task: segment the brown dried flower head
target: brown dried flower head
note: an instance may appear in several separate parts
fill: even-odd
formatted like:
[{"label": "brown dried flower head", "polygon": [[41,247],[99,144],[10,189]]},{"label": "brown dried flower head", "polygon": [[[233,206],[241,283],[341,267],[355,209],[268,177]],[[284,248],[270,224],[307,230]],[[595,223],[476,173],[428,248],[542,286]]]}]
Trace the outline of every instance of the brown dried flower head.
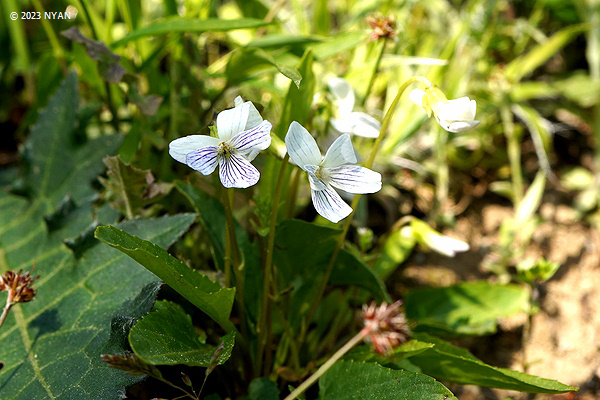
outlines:
[{"label": "brown dried flower head", "polygon": [[405,316],[400,309],[402,301],[397,301],[390,305],[384,302],[378,307],[374,302],[369,305],[363,305],[363,309],[362,313],[365,328],[369,330],[369,334],[365,337],[365,341],[372,343],[375,352],[384,355],[388,353],[394,348],[407,341],[410,333]]},{"label": "brown dried flower head", "polygon": [[23,303],[31,301],[36,296],[36,291],[33,287],[33,283],[40,277],[32,277],[30,273],[20,270],[16,274],[12,271],[8,271],[0,276],[0,291],[7,291],[9,294],[9,299],[11,303]]},{"label": "brown dried flower head", "polygon": [[379,15],[377,16],[367,17],[366,22],[373,30],[369,35],[372,40],[377,40],[381,38],[388,38],[393,39],[396,35],[396,25],[395,21],[393,17],[384,17]]}]

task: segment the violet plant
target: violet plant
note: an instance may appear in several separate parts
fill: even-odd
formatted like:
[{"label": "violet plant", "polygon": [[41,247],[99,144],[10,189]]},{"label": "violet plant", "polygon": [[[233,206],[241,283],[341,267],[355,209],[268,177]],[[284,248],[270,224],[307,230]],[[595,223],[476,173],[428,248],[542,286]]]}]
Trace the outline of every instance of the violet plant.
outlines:
[{"label": "violet plant", "polygon": [[[384,147],[391,138],[396,114],[413,106],[400,100],[406,96],[433,118],[445,136],[478,128],[477,101],[465,96],[451,101],[433,82],[444,80],[412,73],[392,85],[394,92],[381,97],[386,53],[398,34],[392,17],[369,18],[370,31],[366,60],[374,59],[363,85],[345,78],[320,79],[328,47],[307,46],[295,69],[275,58],[268,40],[238,49],[200,73],[219,80],[220,68],[225,69],[223,86],[207,88],[209,100],[196,98],[196,86],[181,88],[183,78],[199,73],[192,65],[189,72],[169,53],[169,130],[163,137],[147,129],[161,102],[138,91],[150,79],[133,75],[136,59],[128,74],[110,50],[134,42],[143,64],[161,57],[160,47],[149,55],[137,40],[148,35],[186,31],[172,40],[188,41],[187,31],[211,32],[262,27],[271,21],[283,2],[276,2],[263,20],[197,18],[185,1],[186,18],[160,21],[148,30],[134,30],[131,13],[125,13],[131,34],[105,47],[92,25],[93,40],[74,30],[64,36],[84,45],[105,79],[101,85],[83,74],[88,85],[103,88],[113,131],[129,123],[127,139],[145,136],[136,143],[123,142],[121,156],[103,159],[109,169],[100,199],[88,183],[103,171],[102,156],[116,153],[121,136],[109,134],[79,144],[78,120],[85,129],[85,120],[77,115],[79,87],[76,72],[70,73],[39,115],[26,145],[24,173],[11,192],[0,193],[0,241],[3,267],[17,271],[39,259],[41,279],[3,271],[0,290],[8,295],[0,323],[1,359],[0,388],[8,398],[120,398],[125,389],[149,377],[168,385],[180,398],[321,399],[380,398],[449,399],[456,397],[440,381],[542,393],[563,393],[577,389],[555,381],[491,366],[443,339],[449,335],[490,333],[499,317],[521,312],[535,297],[521,286],[474,282],[439,288],[412,289],[396,300],[388,291],[389,278],[416,245],[450,258],[469,249],[469,243],[437,232],[428,222],[403,214],[386,232],[374,234],[365,222],[380,196],[396,187]],[[535,290],[539,281],[548,279],[559,267],[548,262],[519,266],[520,278]],[[143,148],[144,164],[162,170],[160,176],[172,183],[156,182],[152,172],[137,169],[121,160],[154,140],[160,153]],[[291,79],[284,101],[278,94],[280,88],[254,79],[257,75],[275,73]],[[133,114],[120,119],[113,91],[125,87]],[[315,89],[329,87],[331,114],[313,103]],[[448,186],[446,157],[438,153],[437,182]],[[537,206],[536,196],[517,214],[525,226]],[[184,103],[202,105],[202,113],[190,124]],[[332,133],[337,136],[323,155],[317,143]],[[384,115],[382,122],[362,110],[365,104]],[[3,346],[20,334],[24,348]],[[56,371],[68,370],[72,381],[65,385]],[[108,75],[122,86],[109,86],[105,73],[116,70],[118,76]],[[95,19],[84,0],[84,12],[91,25]],[[386,102],[367,102],[370,96],[386,98]],[[325,16],[328,2],[320,2],[319,12]],[[221,50],[208,46],[207,59]],[[58,42],[52,41],[58,55],[63,53]],[[435,145],[446,145],[439,135]]]}]

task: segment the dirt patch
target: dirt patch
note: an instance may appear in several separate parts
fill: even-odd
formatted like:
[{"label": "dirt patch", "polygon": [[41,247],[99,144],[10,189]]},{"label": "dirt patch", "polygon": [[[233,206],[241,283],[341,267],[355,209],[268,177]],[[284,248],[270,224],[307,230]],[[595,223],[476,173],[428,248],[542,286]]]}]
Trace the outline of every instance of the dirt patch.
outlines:
[{"label": "dirt patch", "polygon": [[[526,256],[542,257],[560,264],[560,268],[552,279],[540,287],[540,312],[533,317],[531,335],[525,349],[529,373],[582,388],[577,394],[532,396],[527,394],[467,386],[449,386],[461,400],[489,399],[600,399],[600,269],[600,236],[597,230],[580,221],[568,205],[562,204],[560,196],[550,194],[545,196],[539,213],[544,220],[536,229],[532,242],[526,251]],[[398,289],[423,285],[444,286],[467,280],[495,279],[483,266],[482,262],[496,243],[498,229],[503,220],[513,215],[510,205],[483,204],[472,205],[466,213],[458,218],[455,227],[443,233],[467,241],[471,247],[470,251],[451,258],[419,250],[414,253],[397,276]],[[499,321],[498,333],[487,337],[461,339],[456,343],[468,348],[477,356],[492,365],[523,371],[523,355],[522,337],[526,314]]]}]

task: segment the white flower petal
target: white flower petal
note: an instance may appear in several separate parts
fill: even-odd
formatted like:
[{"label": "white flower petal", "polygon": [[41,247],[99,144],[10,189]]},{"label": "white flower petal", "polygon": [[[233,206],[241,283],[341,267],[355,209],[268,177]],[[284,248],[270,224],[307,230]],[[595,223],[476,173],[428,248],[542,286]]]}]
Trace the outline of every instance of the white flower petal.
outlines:
[{"label": "white flower petal", "polygon": [[223,141],[229,140],[233,136],[245,130],[249,117],[251,102],[247,102],[230,109],[223,110],[217,115],[216,124],[219,138]]},{"label": "white flower petal", "polygon": [[175,139],[169,143],[169,155],[176,160],[182,163],[186,163],[186,155],[191,152],[207,146],[216,146],[219,142],[219,140],[210,136],[204,135],[193,135]]},{"label": "white flower petal", "polygon": [[224,187],[229,188],[246,188],[252,186],[257,183],[260,177],[260,172],[241,155],[232,153],[231,153],[227,156],[219,157],[219,173],[220,179]]},{"label": "white flower petal", "polygon": [[349,134],[345,133],[336,139],[328,149],[323,161],[322,166],[329,168],[336,167],[345,164],[352,164],[357,162],[350,136]]},{"label": "white flower petal", "polygon": [[305,169],[308,175],[309,179],[309,183],[312,190],[324,190],[326,186],[324,182],[320,179],[317,177],[316,173],[317,171],[320,167],[313,165],[306,165],[304,169]]},{"label": "white flower petal", "polygon": [[354,123],[347,118],[331,118],[330,121],[331,128],[336,132],[340,134],[346,133],[350,133],[352,132],[354,127]]},{"label": "white flower petal", "polygon": [[355,135],[363,137],[371,138],[375,138],[379,136],[381,128],[381,124],[379,121],[367,114],[362,112],[352,112],[350,115],[350,120],[353,124],[353,128],[351,132]]},{"label": "white flower petal", "polygon": [[443,255],[450,257],[454,257],[457,252],[461,252],[468,251],[470,247],[466,242],[436,233],[430,232],[424,235],[424,240],[427,246],[431,249]]},{"label": "white flower petal", "polygon": [[208,175],[212,173],[215,169],[218,163],[220,157],[218,154],[218,146],[207,146],[193,151],[187,154],[185,163],[190,167],[200,172],[204,175]]},{"label": "white flower petal", "polygon": [[325,190],[311,190],[311,194],[314,207],[319,214],[325,218],[335,223],[348,216],[352,212],[352,208],[342,200],[338,193],[329,185],[326,185]]},{"label": "white flower petal", "polygon": [[304,169],[304,165],[318,165],[322,162],[322,157],[316,142],[309,132],[301,125],[294,120],[290,125],[285,138],[286,148],[291,160],[298,166]]},{"label": "white flower petal", "polygon": [[415,104],[422,107],[423,105],[422,100],[426,93],[424,90],[420,89],[412,89],[409,95],[409,99]]},{"label": "white flower petal", "polygon": [[450,132],[461,132],[469,129],[479,124],[479,121],[475,120],[474,119],[476,111],[476,100],[471,100],[467,97],[463,97],[458,99],[435,103],[432,107],[436,119],[442,128]]},{"label": "white flower petal", "polygon": [[450,100],[445,103],[437,103],[437,113],[440,119],[443,119],[453,121],[466,121],[474,119],[476,110],[476,104],[475,100],[471,100],[467,97],[463,97],[458,99]]},{"label": "white flower petal", "polygon": [[257,126],[253,128],[237,134],[231,138],[228,142],[229,145],[237,150],[242,154],[248,153],[254,150],[265,150],[270,146],[271,140],[270,132],[272,126],[269,121],[263,121]]},{"label": "white flower petal", "polygon": [[237,96],[234,100],[235,107],[240,107],[244,104],[248,104],[249,110],[248,118],[245,126],[245,130],[251,129],[260,124],[263,120],[260,114],[257,109],[252,102],[248,101],[244,102],[241,96]]},{"label": "white flower petal", "polygon": [[438,121],[440,125],[444,129],[449,132],[457,133],[465,131],[473,127],[478,125],[480,121],[478,120],[471,121],[457,121],[448,123],[447,121]]},{"label": "white flower petal", "polygon": [[356,165],[343,165],[335,168],[328,168],[326,171],[329,183],[336,188],[355,194],[359,194],[374,193],[380,190],[382,186],[381,175],[377,172],[371,170],[367,168]]},{"label": "white flower petal", "polygon": [[335,77],[329,80],[327,84],[334,98],[333,102],[336,106],[338,115],[343,116],[350,113],[354,106],[355,101],[355,97],[353,89],[345,79]]}]

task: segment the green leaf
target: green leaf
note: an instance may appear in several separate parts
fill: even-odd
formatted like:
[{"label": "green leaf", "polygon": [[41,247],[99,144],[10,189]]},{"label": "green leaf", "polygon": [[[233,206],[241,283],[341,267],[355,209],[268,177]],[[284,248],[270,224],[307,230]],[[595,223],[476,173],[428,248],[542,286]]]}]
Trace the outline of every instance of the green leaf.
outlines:
[{"label": "green leaf", "polygon": [[[96,229],[95,237],[128,255],[152,272],[197,307],[213,319],[228,332],[235,329],[229,318],[234,299],[235,289],[231,288],[223,288],[216,282],[212,281],[207,277],[192,269],[171,255],[164,249],[150,242],[130,234],[113,226],[101,226]],[[189,218],[193,218],[193,214],[184,214]]]},{"label": "green leaf", "polygon": [[229,20],[217,18],[199,19],[187,19],[179,17],[175,17],[154,23],[142,28],[136,30],[128,34],[124,37],[112,43],[111,47],[115,48],[123,45],[129,42],[143,37],[157,35],[172,33],[203,32],[209,31],[213,32],[262,27],[269,24],[259,19],[248,18]]},{"label": "green leaf", "polygon": [[[218,346],[201,343],[196,333],[190,317],[180,305],[167,301],[161,301],[155,304],[155,309],[136,323],[129,333],[129,342],[135,354],[141,359],[147,363],[155,365],[172,365],[183,364],[191,366],[208,367],[211,363],[211,359]],[[234,332],[224,337],[223,348],[218,357],[218,364],[224,363],[229,357],[234,344]]]},{"label": "green leaf", "polygon": [[281,73],[292,80],[296,86],[300,85],[304,75],[298,72],[298,70],[291,68],[279,63],[267,52],[259,48],[254,48],[246,47],[233,51],[230,58],[225,71],[230,84],[239,84],[258,73],[267,71],[273,66]]},{"label": "green leaf", "polygon": [[441,400],[456,399],[448,389],[434,379],[426,375],[400,370],[394,370],[386,368],[374,363],[368,363],[349,361],[339,361],[333,365],[329,371],[319,380],[319,398],[324,399],[349,400],[355,399],[402,400]]},{"label": "green leaf", "polygon": [[172,188],[172,184],[160,183],[154,182],[154,177],[150,170],[142,170],[126,164],[122,162],[119,156],[107,156],[103,160],[108,169],[108,178],[99,178],[100,181],[107,190],[107,194],[111,201],[112,206],[120,211],[130,219],[141,213],[143,207],[164,197]]},{"label": "green leaf", "polygon": [[323,42],[324,38],[320,36],[307,36],[283,34],[270,34],[265,36],[254,39],[247,45],[247,47],[264,48],[281,48],[287,46],[295,46]]},{"label": "green leaf", "polygon": [[600,103],[600,82],[587,74],[587,71],[578,71],[570,74],[566,79],[555,81],[552,86],[558,90],[562,94],[569,99],[577,103],[581,106],[586,108],[594,105]]},{"label": "green leaf", "polygon": [[326,40],[311,46],[315,59],[322,61],[341,53],[347,52],[353,49],[367,40],[367,35],[362,32],[345,32],[335,36],[330,40]]},{"label": "green leaf", "polygon": [[411,362],[421,368],[423,372],[438,379],[459,383],[536,393],[563,393],[577,390],[576,387],[569,386],[556,381],[530,375],[520,372],[491,366],[484,363],[465,350],[454,346],[442,340],[423,333],[417,333],[413,335],[417,340],[432,343],[436,346],[410,358]]},{"label": "green leaf", "polygon": [[391,233],[385,242],[382,252],[373,269],[376,274],[383,280],[387,279],[397,268],[400,264],[404,262],[412,252],[416,242],[412,236],[407,237],[401,234],[401,230],[397,229]]},{"label": "green leaf", "polygon": [[[110,349],[123,350],[118,341],[109,340],[111,321],[116,314],[133,317],[148,310],[155,294],[144,289],[134,303],[123,304],[128,298],[133,297],[150,283],[156,281],[156,277],[122,254],[106,246],[88,246],[78,259],[63,242],[96,224],[114,222],[115,213],[104,207],[97,209],[94,217],[91,202],[85,200],[95,195],[89,182],[105,169],[101,161],[108,152],[116,150],[120,136],[114,135],[84,142],[73,134],[77,114],[78,98],[76,74],[70,73],[42,111],[25,144],[27,167],[23,180],[31,195],[29,199],[0,192],[0,273],[10,270],[31,269],[35,264],[35,274],[41,277],[34,284],[37,293],[32,302],[13,306],[0,332],[0,359],[5,365],[0,371],[1,398],[22,399],[60,398],[65,399],[122,399],[125,387],[141,380],[107,367],[101,360],[100,355]],[[167,247],[188,229],[194,217],[174,216],[151,220],[138,220],[120,224],[121,228]],[[0,302],[5,303],[7,293],[1,292]],[[60,203],[71,205],[58,210]],[[48,228],[46,220],[51,221],[51,232]]]},{"label": "green leaf", "polygon": [[110,135],[101,137],[83,144],[76,142],[72,136],[77,120],[78,98],[77,77],[75,72],[70,72],[66,77],[56,92],[50,99],[46,108],[40,110],[37,123],[33,126],[24,150],[26,170],[25,180],[28,191],[32,194],[32,198],[46,198],[50,200],[51,206],[57,206],[68,193],[77,204],[88,196],[94,195],[94,191],[90,183],[94,179],[105,169],[101,162],[102,158],[108,154],[114,154],[122,138],[120,135]]},{"label": "green leaf", "polygon": [[551,57],[563,47],[575,38],[575,37],[590,28],[587,24],[580,24],[566,27],[556,33],[545,42],[536,46],[526,54],[515,59],[505,66],[504,73],[507,78],[513,82],[517,82],[543,64]]},{"label": "green leaf", "polygon": [[539,206],[541,201],[545,186],[546,180],[544,173],[540,171],[528,189],[525,195],[517,207],[515,219],[517,226],[521,226],[531,219]]},{"label": "green leaf", "polygon": [[551,168],[547,153],[551,147],[552,141],[552,131],[553,129],[551,123],[540,115],[536,110],[530,107],[522,105],[513,105],[511,108],[514,114],[522,120],[531,134],[540,167],[549,178],[556,179],[551,169]]},{"label": "green leaf", "polygon": [[311,50],[307,50],[304,54],[299,64],[298,69],[303,79],[302,84],[295,87],[290,84],[286,97],[279,123],[275,130],[276,135],[283,140],[291,122],[296,121],[301,124],[305,124],[310,113],[315,89],[315,76],[313,70],[313,58]]},{"label": "green leaf", "polygon": [[150,311],[155,301],[162,284],[159,280],[146,285],[134,299],[128,300],[124,303],[115,314],[111,321],[111,328],[109,340],[103,347],[102,352],[106,354],[121,354],[129,350],[128,334],[137,321]]},{"label": "green leaf", "polygon": [[279,392],[275,383],[266,377],[262,377],[253,380],[250,384],[248,390],[248,396],[250,400],[279,400]]},{"label": "green leaf", "polygon": [[[281,222],[277,228],[275,243],[274,259],[282,277],[290,285],[299,283],[296,278],[300,278],[306,283],[313,287],[312,280],[317,279],[322,275],[330,260],[339,230],[321,226],[298,220],[287,220]],[[338,256],[329,281],[333,285],[356,286],[367,290],[379,301],[391,301],[383,284],[369,267],[347,251],[341,250]],[[302,253],[302,257],[297,256]]]},{"label": "green leaf", "polygon": [[594,184],[594,174],[589,170],[583,167],[574,167],[566,170],[561,174],[560,182],[566,189],[576,191],[584,190],[593,186]]},{"label": "green leaf", "polygon": [[365,361],[376,362],[382,365],[397,362],[405,358],[413,356],[433,347],[433,344],[416,340],[413,339],[396,347],[387,355],[381,355],[373,351],[371,345],[365,345],[359,346],[351,350],[344,358],[344,360]]},{"label": "green leaf", "polygon": [[407,317],[417,321],[420,329],[429,327],[457,334],[487,334],[497,331],[495,322],[497,318],[509,316],[526,310],[529,296],[525,287],[517,285],[500,285],[483,282],[469,282],[447,287],[414,289],[407,292],[404,298],[405,309]]},{"label": "green leaf", "polygon": [[[29,268],[35,263],[35,273],[41,277],[36,283],[37,295],[31,303],[14,305],[0,332],[0,358],[6,365],[0,372],[0,381],[3,397],[28,399],[37,398],[120,399],[122,388],[140,380],[106,367],[99,356],[115,346],[109,346],[110,323],[115,311],[126,299],[157,278],[117,251],[103,246],[95,246],[89,249],[78,259],[61,241],[76,227],[90,225],[93,221],[89,204],[86,213],[74,211],[78,215],[48,236],[42,216],[48,208],[48,199],[40,199],[29,205],[21,198],[0,194],[0,221],[2,225],[0,232],[1,254],[0,267],[2,271]],[[188,228],[192,221],[189,217],[177,216],[122,224],[122,228],[143,235],[163,246],[168,246]],[[5,294],[1,293],[0,301],[5,302]]]}]

